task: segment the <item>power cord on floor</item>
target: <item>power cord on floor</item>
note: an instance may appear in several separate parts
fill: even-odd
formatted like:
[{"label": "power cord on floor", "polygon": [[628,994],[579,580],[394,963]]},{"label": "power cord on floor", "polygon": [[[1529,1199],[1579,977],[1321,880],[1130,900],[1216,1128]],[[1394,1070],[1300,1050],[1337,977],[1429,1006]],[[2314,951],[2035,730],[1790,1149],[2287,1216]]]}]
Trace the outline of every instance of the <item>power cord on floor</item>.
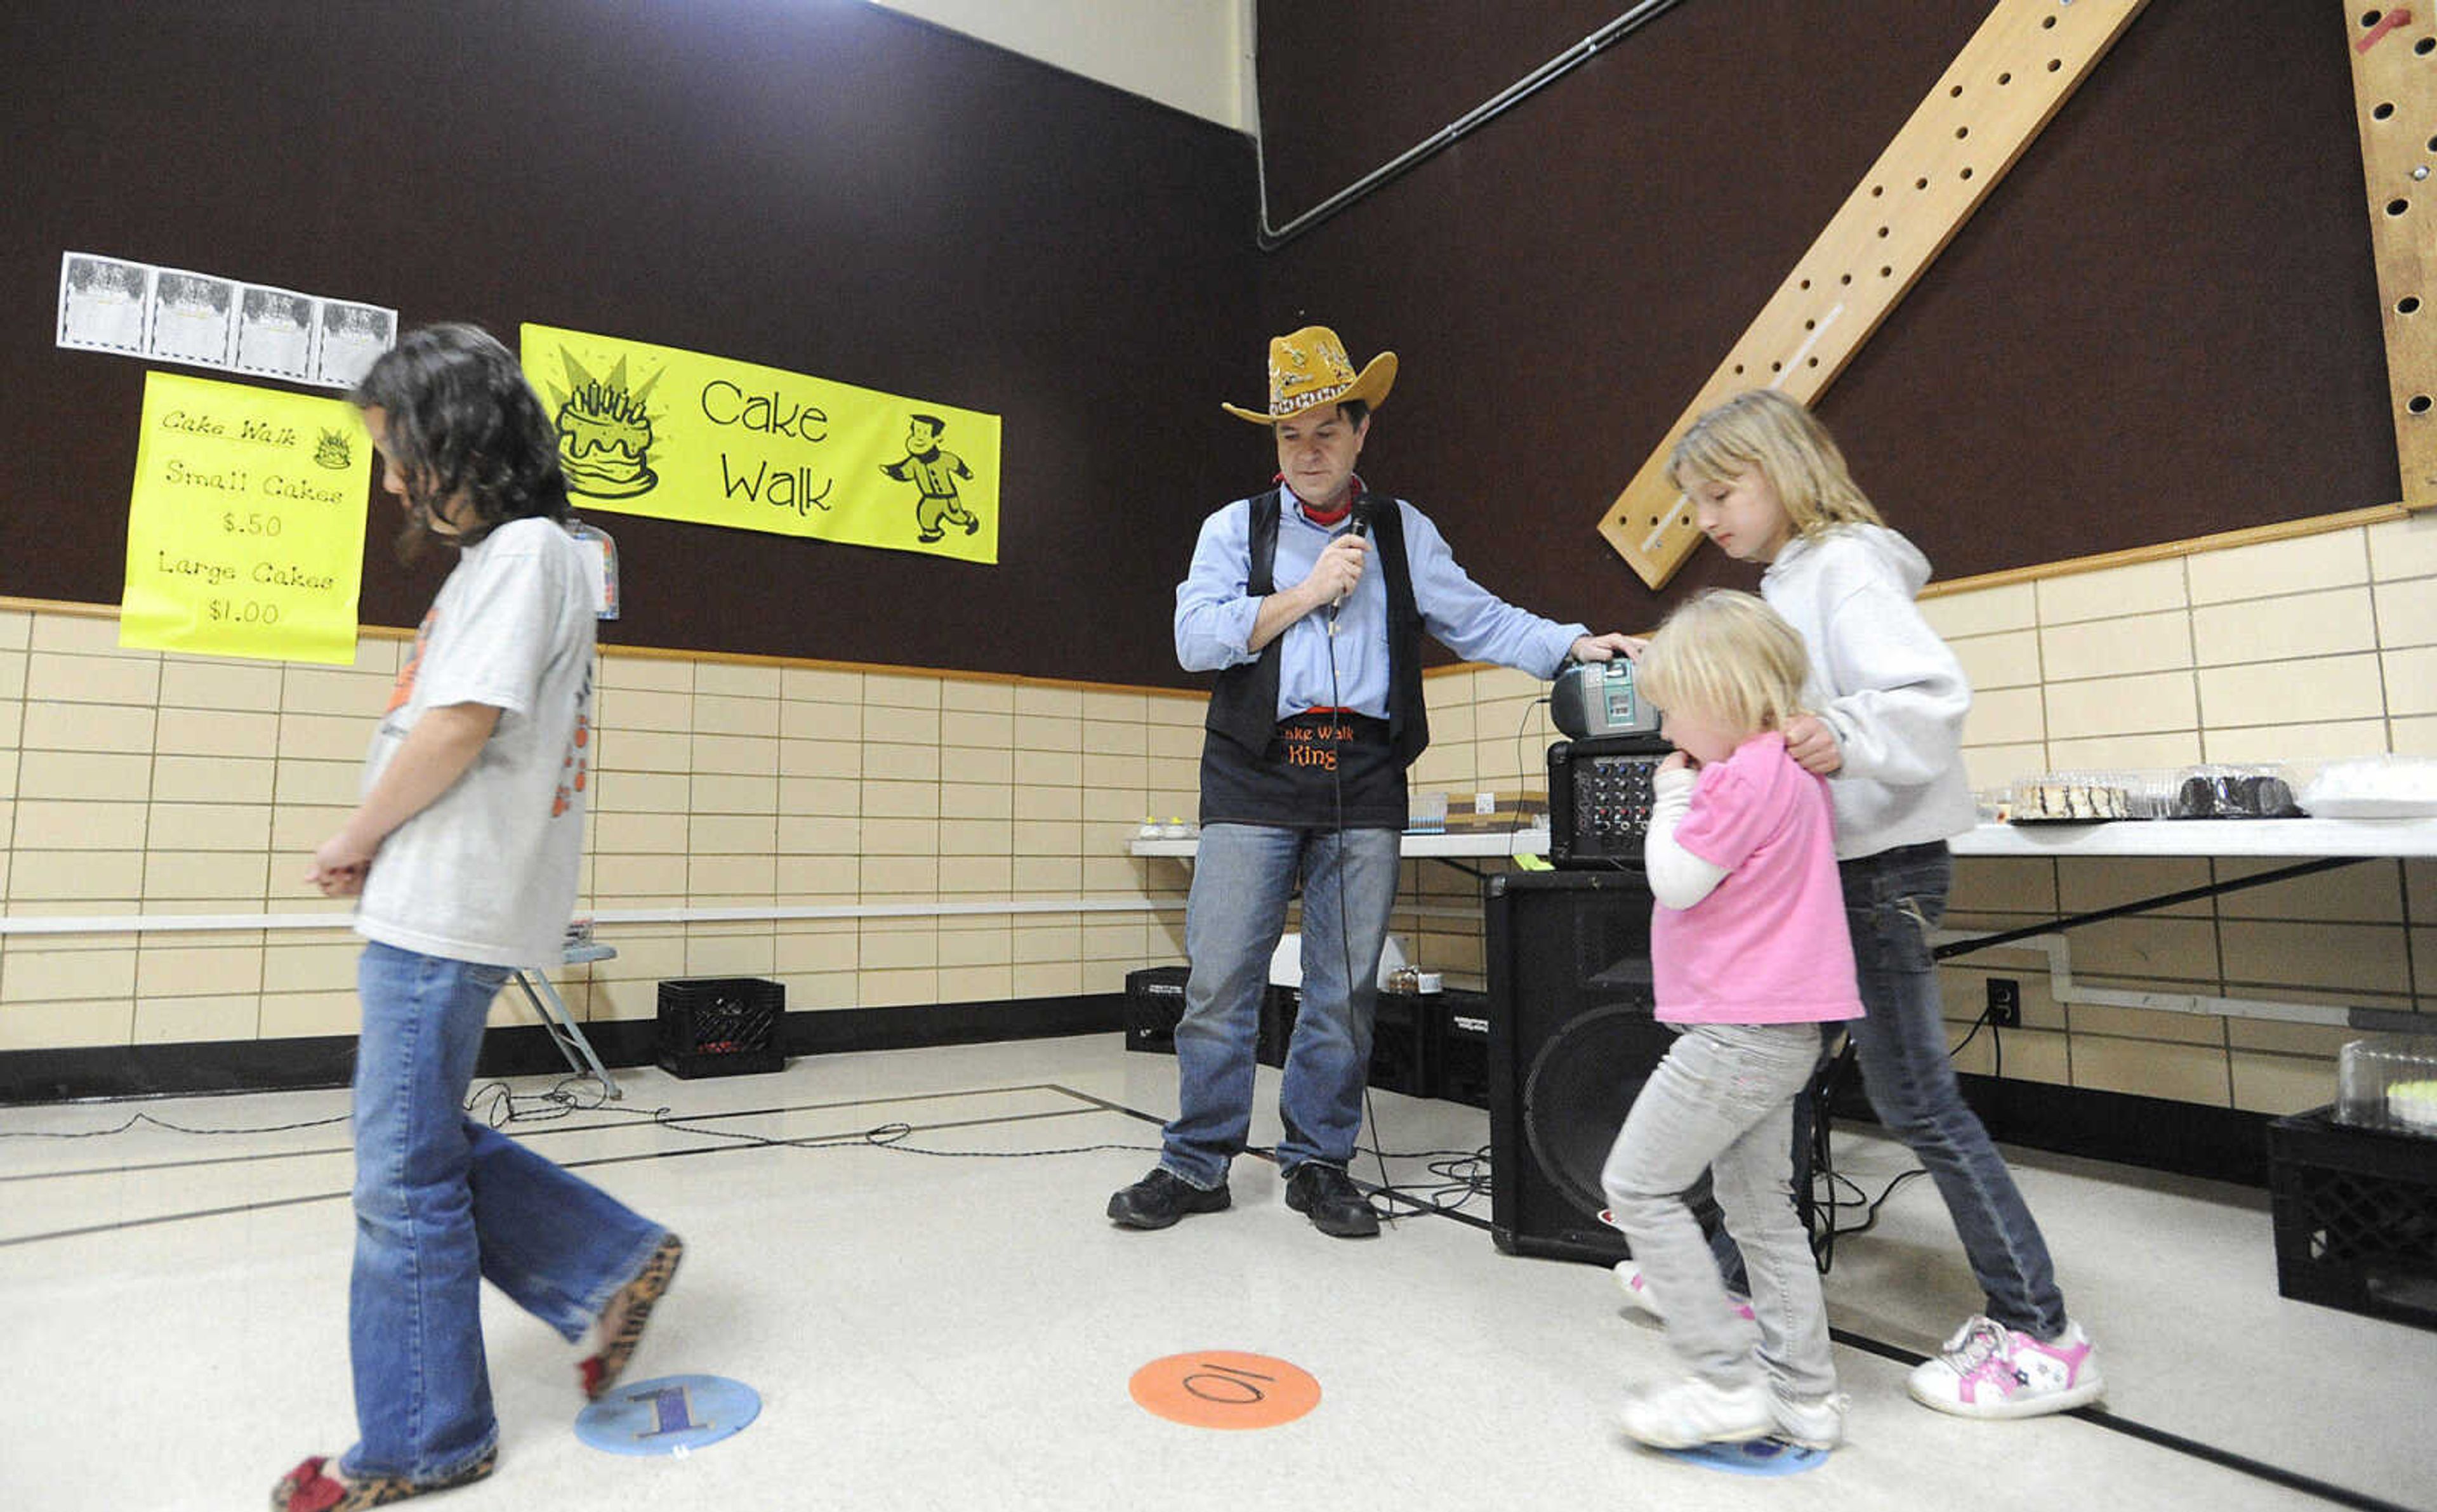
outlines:
[{"label": "power cord on floor", "polygon": [[1383,1183],[1378,1193],[1441,1215],[1462,1211],[1473,1199],[1492,1194],[1492,1172],[1489,1147],[1484,1145],[1469,1151],[1450,1150],[1384,1154],[1375,1149],[1367,1151],[1380,1159],[1384,1173],[1386,1160],[1428,1160],[1427,1171],[1438,1180],[1433,1185]]},{"label": "power cord on floor", "polygon": [[79,1139],[108,1137],[127,1133],[142,1124],[182,1134],[204,1136],[268,1134],[320,1127],[346,1121],[351,1115],[342,1114],[321,1119],[261,1126],[213,1128],[188,1127],[139,1112],[131,1115],[122,1122],[111,1128],[77,1131],[0,1130],[0,1138]]},{"label": "power cord on floor", "polygon": [[950,1151],[915,1146],[905,1142],[915,1132],[913,1125],[895,1121],[851,1134],[814,1138],[783,1138],[733,1130],[706,1127],[672,1115],[672,1110],[664,1107],[652,1110],[648,1121],[656,1126],[703,1137],[729,1139],[741,1144],[775,1148],[815,1149],[868,1147],[935,1157],[994,1159],[1030,1158],[1117,1151],[1159,1153],[1160,1146],[1109,1142],[1046,1149],[1009,1151]]},{"label": "power cord on floor", "polygon": [[[604,1106],[609,1100],[611,1089],[587,1072],[564,1076],[548,1090],[536,1093],[517,1093],[504,1080],[496,1080],[472,1089],[463,1105],[464,1111],[498,1130],[513,1122],[549,1121]],[[589,1096],[576,1089],[583,1087],[593,1088]]]},{"label": "power cord on floor", "polygon": [[[1834,1242],[1839,1238],[1867,1233],[1877,1225],[1883,1206],[1904,1182],[1927,1173],[1925,1167],[1916,1166],[1891,1177],[1875,1199],[1866,1199],[1864,1188],[1835,1173],[1828,1133],[1828,1107],[1835,1084],[1855,1057],[1850,1038],[1820,1078],[1815,1098],[1814,1157],[1815,1173],[1828,1181],[1829,1194],[1824,1206],[1829,1219],[1814,1240],[1814,1250],[1822,1275],[1832,1269]],[[1991,1034],[1992,1075],[2003,1077],[2003,1033],[1985,1007],[1963,1036],[1947,1052],[1949,1060],[1956,1059],[1985,1027]],[[1854,1203],[1863,1204],[1864,1217],[1858,1225],[1838,1225],[1834,1216],[1846,1204],[1839,1202],[1840,1189],[1850,1189]]]},{"label": "power cord on floor", "polygon": [[[896,1121],[849,1134],[818,1138],[786,1138],[702,1125],[666,1105],[635,1111],[640,1117],[599,1126],[607,1130],[642,1123],[691,1135],[761,1146],[806,1149],[866,1147],[943,1158],[1029,1158],[1116,1151],[1158,1153],[1158,1146],[1116,1142],[1018,1151],[954,1151],[915,1146],[905,1142],[915,1132],[913,1125]],[[472,1089],[462,1107],[496,1130],[517,1124],[555,1121],[579,1112],[598,1111],[606,1104],[606,1089],[590,1074],[568,1075],[544,1092],[517,1093],[504,1081],[493,1081]],[[195,1136],[267,1135],[347,1123],[352,1114],[274,1124],[209,1128],[187,1126],[138,1111],[112,1127],[79,1131],[0,1130],[0,1138],[84,1139],[119,1136],[143,1125]],[[597,1088],[588,1096],[581,1088]]]},{"label": "power cord on floor", "polygon": [[[1877,1225],[1882,1208],[1898,1188],[1913,1178],[1927,1174],[1926,1168],[1915,1167],[1893,1175],[1875,1199],[1869,1199],[1862,1186],[1846,1177],[1831,1174],[1830,1179],[1834,1184],[1851,1190],[1854,1203],[1864,1205],[1864,1220],[1858,1224],[1848,1225],[1833,1225],[1832,1214],[1842,1206],[1832,1201],[1829,1207],[1832,1226],[1828,1231],[1837,1238],[1850,1237],[1868,1232]],[[1824,1260],[1820,1267],[1824,1275],[1831,1265]]]},{"label": "power cord on floor", "polygon": [[[1885,1202],[1906,1182],[1928,1172],[1917,1165],[1891,1177],[1873,1199],[1863,1187],[1836,1171],[1831,1131],[1831,1113],[1836,1087],[1856,1063],[1857,1051],[1850,1036],[1822,1068],[1810,1089],[1813,1105],[1810,1143],[1815,1214],[1821,1215],[1811,1239],[1816,1267],[1823,1276],[1832,1272],[1836,1241],[1874,1229]],[[1862,1220],[1855,1224],[1840,1224],[1838,1214],[1852,1206],[1862,1207]],[[1954,1047],[1957,1052],[1972,1037]]]}]

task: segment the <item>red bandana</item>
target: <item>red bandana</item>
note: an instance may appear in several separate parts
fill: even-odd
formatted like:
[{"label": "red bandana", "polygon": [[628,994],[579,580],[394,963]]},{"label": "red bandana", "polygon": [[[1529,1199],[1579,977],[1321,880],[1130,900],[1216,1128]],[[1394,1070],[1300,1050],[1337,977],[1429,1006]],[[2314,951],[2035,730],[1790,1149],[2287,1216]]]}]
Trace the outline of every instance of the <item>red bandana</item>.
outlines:
[{"label": "red bandana", "polygon": [[[1344,520],[1350,512],[1352,500],[1367,490],[1358,473],[1351,476],[1349,487],[1343,496],[1344,500],[1335,511],[1324,513],[1303,501],[1297,496],[1295,500],[1308,520],[1324,528],[1332,528]],[[1285,475],[1280,472],[1273,475],[1272,482],[1278,484],[1285,483]]]}]

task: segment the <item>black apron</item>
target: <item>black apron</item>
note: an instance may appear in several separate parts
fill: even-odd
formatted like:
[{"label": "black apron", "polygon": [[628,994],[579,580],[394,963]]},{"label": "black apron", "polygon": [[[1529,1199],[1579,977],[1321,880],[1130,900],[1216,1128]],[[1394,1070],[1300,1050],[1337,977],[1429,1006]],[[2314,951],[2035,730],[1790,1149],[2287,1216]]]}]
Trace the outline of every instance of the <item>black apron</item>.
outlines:
[{"label": "black apron", "polygon": [[[1420,617],[1413,601],[1399,514],[1393,500],[1372,530],[1389,598],[1392,718],[1385,720],[1341,711],[1314,710],[1279,721],[1275,713],[1283,632],[1254,663],[1222,670],[1208,714],[1201,771],[1201,821],[1301,828],[1406,828],[1409,817],[1405,771],[1428,741],[1428,726],[1418,670]],[[1279,517],[1288,495],[1282,488],[1252,500],[1248,540],[1248,591],[1256,598],[1271,594]]]},{"label": "black apron", "polygon": [[1405,829],[1409,816],[1405,767],[1397,760],[1386,720],[1345,712],[1314,710],[1280,722],[1257,760],[1232,739],[1206,739],[1201,767],[1201,824],[1232,823],[1322,830],[1368,828]]}]

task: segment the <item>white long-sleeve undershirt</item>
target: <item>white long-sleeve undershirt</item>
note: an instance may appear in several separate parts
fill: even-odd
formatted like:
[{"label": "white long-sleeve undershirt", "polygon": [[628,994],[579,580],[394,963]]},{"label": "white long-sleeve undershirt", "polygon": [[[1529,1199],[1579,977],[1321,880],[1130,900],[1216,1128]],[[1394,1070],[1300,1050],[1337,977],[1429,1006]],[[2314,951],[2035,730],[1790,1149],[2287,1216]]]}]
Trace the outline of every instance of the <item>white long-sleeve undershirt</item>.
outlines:
[{"label": "white long-sleeve undershirt", "polygon": [[1727,875],[1727,869],[1697,857],[1675,843],[1674,830],[1689,812],[1690,800],[1697,779],[1691,769],[1661,770],[1654,774],[1654,803],[1646,831],[1644,859],[1648,881],[1657,903],[1675,910],[1689,909],[1709,895]]}]

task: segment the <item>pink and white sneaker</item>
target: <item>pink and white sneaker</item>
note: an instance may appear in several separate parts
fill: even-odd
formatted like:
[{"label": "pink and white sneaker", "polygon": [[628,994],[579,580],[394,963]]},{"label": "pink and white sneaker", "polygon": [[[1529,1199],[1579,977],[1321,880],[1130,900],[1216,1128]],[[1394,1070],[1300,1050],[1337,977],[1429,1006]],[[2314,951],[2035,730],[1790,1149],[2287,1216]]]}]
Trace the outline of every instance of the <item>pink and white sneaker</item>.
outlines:
[{"label": "pink and white sneaker", "polygon": [[2068,1322],[2064,1334],[2054,1342],[2042,1342],[2026,1332],[2009,1329],[1984,1315],[1975,1315],[1945,1342],[1939,1356],[1916,1366],[1907,1380],[1908,1394],[1926,1406],[1954,1415],[1989,1419],[2020,1418],[2066,1411],[2099,1399],[2106,1390],[2090,1338],[2078,1324]]},{"label": "pink and white sneaker", "polygon": [[[1663,1324],[1665,1315],[1638,1264],[1628,1260],[1615,1263],[1613,1273],[1629,1304]],[[1738,1315],[1746,1321],[1754,1321],[1754,1312],[1748,1298],[1730,1291],[1727,1295]]]}]

